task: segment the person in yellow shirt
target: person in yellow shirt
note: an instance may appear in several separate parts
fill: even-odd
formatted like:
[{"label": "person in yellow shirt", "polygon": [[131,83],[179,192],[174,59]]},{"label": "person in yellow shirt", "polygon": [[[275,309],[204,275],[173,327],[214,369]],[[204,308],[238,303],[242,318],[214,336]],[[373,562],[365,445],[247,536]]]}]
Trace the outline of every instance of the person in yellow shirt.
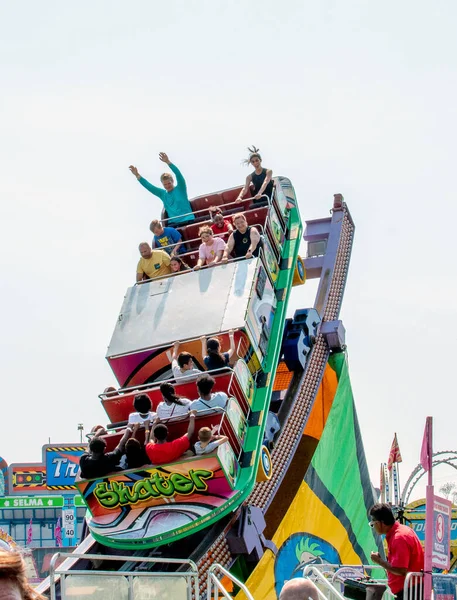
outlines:
[{"label": "person in yellow shirt", "polygon": [[137,266],[136,280],[137,282],[141,281],[145,278],[150,279],[167,275],[171,273],[170,262],[170,257],[164,250],[152,250],[149,244],[144,242],[139,245],[139,249],[141,256]]}]

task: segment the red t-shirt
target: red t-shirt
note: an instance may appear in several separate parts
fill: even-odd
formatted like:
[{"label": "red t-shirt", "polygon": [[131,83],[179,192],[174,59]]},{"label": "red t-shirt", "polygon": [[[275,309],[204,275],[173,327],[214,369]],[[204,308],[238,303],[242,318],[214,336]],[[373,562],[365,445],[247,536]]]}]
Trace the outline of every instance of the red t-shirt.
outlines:
[{"label": "red t-shirt", "polygon": [[230,223],[228,220],[224,220],[224,224],[222,228],[218,227],[215,223],[211,225],[211,228],[214,233],[214,235],[220,234],[224,234],[226,235],[220,236],[225,241],[223,242],[227,242],[229,237],[229,227]]},{"label": "red t-shirt", "polygon": [[148,443],[145,448],[148,456],[152,464],[164,464],[173,462],[189,449],[190,445],[189,438],[185,435],[172,441],[171,441],[160,444],[152,443]]},{"label": "red t-shirt", "polygon": [[[388,549],[388,562],[392,567],[407,568],[409,572],[421,572],[424,568],[424,553],[419,539],[413,529],[397,522],[395,522],[390,531],[386,534],[386,538]],[[405,580],[405,576],[395,575],[388,572],[388,583],[391,591],[394,595],[403,590]]]}]

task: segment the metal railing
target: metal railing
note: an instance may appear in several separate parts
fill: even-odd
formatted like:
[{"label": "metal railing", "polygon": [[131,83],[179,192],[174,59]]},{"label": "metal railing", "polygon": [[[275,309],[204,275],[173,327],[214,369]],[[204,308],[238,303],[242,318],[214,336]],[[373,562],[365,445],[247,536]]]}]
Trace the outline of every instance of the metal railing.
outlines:
[{"label": "metal railing", "polygon": [[223,585],[217,575],[217,571],[221,575],[227,578],[244,592],[245,595],[248,600],[254,600],[254,598],[249,591],[247,587],[226,569],[221,564],[215,563],[208,568],[207,581],[207,596],[205,597],[215,600],[219,600],[221,594],[224,599],[232,600],[232,597]]},{"label": "metal railing", "polygon": [[423,573],[415,572],[409,572],[406,577],[403,590],[403,600],[422,600],[424,596],[424,586]]},{"label": "metal railing", "polygon": [[[309,565],[304,568],[303,573],[303,577],[313,576],[322,588],[324,588],[328,593],[327,597],[323,592],[323,590],[318,587],[320,593],[320,597],[324,596],[325,600],[335,598],[338,600],[345,600],[345,598],[340,591],[337,590],[333,583],[328,580],[317,566],[313,565]],[[323,565],[319,565],[320,568]]]},{"label": "metal railing", "polygon": [[[71,554],[58,552],[52,556],[49,573],[51,600],[57,600],[56,587],[57,579],[60,578],[60,596],[61,600],[71,597],[71,600],[82,600],[89,595],[95,600],[110,598],[116,598],[116,600],[133,600],[144,597],[142,593],[146,586],[142,585],[144,579],[148,578],[147,585],[149,589],[155,584],[160,595],[156,596],[166,600],[199,600],[199,578],[196,564],[191,559],[154,558],[92,554]],[[139,566],[145,563],[153,565],[162,564],[167,565],[186,566],[188,570],[175,572],[155,571],[133,571],[127,570],[113,571],[105,570],[97,571],[60,569],[56,564],[59,558],[70,558],[89,560],[100,562],[111,561],[130,563],[135,563]]]}]

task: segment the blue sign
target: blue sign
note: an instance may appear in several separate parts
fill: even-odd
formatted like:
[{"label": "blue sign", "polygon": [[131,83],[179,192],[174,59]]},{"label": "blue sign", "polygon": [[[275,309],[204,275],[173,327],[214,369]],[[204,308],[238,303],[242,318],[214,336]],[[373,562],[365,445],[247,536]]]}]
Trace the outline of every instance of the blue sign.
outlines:
[{"label": "blue sign", "polygon": [[450,565],[450,534],[451,524],[452,504],[449,500],[443,499],[434,495],[433,518],[432,558],[432,566],[436,568],[449,569]]},{"label": "blue sign", "polygon": [[432,575],[432,585],[434,593],[435,600],[457,600],[457,596],[456,592],[457,588],[457,576],[453,575]]},{"label": "blue sign", "polygon": [[75,489],[75,479],[79,469],[79,458],[86,449],[85,447],[65,446],[46,446],[46,485],[48,489],[62,490],[67,489]]}]

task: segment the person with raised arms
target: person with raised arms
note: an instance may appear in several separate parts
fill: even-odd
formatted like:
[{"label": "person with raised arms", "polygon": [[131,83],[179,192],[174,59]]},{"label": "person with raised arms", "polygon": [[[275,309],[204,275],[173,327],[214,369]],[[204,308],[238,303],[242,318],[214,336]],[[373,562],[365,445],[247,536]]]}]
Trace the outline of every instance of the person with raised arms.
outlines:
[{"label": "person with raised arms", "polygon": [[196,411],[191,411],[189,415],[189,426],[186,434],[172,441],[168,441],[168,428],[163,424],[159,424],[154,427],[152,434],[154,441],[147,444],[145,449],[151,463],[155,465],[170,463],[175,461],[187,451],[190,447],[190,441],[194,432],[195,426],[195,419]]},{"label": "person with raised arms", "polygon": [[130,165],[129,169],[143,187],[153,194],[160,198],[163,203],[168,216],[168,220],[167,224],[176,226],[192,222],[195,218],[192,212],[192,208],[188,198],[186,182],[183,176],[179,170],[169,159],[167,153],[159,152],[159,159],[168,165],[176,177],[177,185],[175,186],[172,174],[166,172],[162,174],[160,179],[164,189],[155,186],[142,177],[135,166]]}]

